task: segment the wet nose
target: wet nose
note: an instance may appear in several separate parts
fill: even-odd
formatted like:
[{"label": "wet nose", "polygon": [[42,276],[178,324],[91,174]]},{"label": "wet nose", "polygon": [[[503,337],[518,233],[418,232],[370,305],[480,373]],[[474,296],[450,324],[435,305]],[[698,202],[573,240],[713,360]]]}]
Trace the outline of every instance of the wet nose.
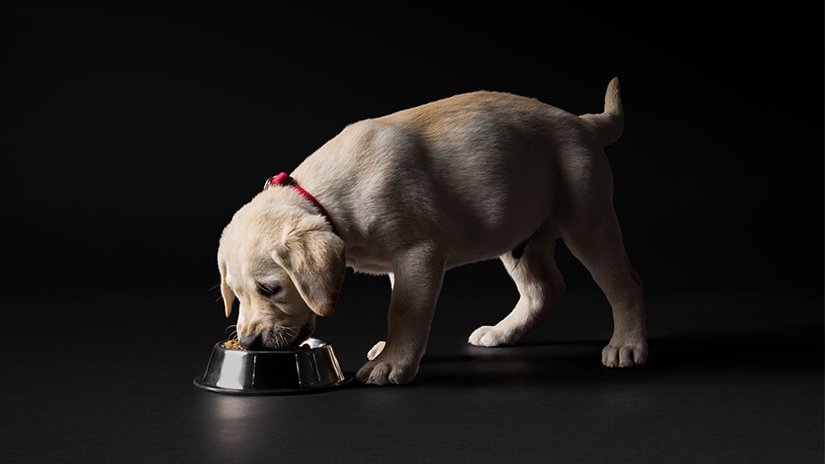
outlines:
[{"label": "wet nose", "polygon": [[245,349],[250,350],[258,350],[263,348],[263,342],[260,334],[252,334],[247,336],[239,336],[239,342]]}]

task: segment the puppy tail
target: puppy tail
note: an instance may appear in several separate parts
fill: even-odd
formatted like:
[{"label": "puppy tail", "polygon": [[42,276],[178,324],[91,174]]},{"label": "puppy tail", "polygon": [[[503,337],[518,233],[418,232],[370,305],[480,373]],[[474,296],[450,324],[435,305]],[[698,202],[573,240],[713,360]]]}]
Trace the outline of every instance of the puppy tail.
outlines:
[{"label": "puppy tail", "polygon": [[589,125],[595,133],[597,139],[605,146],[610,145],[618,141],[623,132],[624,126],[624,116],[622,103],[620,93],[619,80],[615,76],[608,85],[605,96],[604,112],[597,114],[584,114],[579,117]]}]

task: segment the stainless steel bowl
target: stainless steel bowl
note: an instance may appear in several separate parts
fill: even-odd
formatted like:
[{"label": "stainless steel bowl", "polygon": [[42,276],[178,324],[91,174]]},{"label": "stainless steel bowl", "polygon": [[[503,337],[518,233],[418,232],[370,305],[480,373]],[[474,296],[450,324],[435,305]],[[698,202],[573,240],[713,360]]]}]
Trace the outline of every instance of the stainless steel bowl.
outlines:
[{"label": "stainless steel bowl", "polygon": [[203,375],[195,378],[193,382],[196,387],[213,392],[243,395],[266,395],[316,392],[341,386],[349,382],[351,378],[343,373],[331,345],[322,339],[310,338],[301,344],[295,351],[248,351],[224,348],[222,341],[215,344]]}]

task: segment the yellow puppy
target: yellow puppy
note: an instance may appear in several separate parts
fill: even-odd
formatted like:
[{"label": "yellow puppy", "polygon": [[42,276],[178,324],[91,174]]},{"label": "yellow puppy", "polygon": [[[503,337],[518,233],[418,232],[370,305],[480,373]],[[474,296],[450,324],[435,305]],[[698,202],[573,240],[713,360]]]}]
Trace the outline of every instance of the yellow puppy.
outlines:
[{"label": "yellow puppy", "polygon": [[481,326],[470,335],[469,342],[482,347],[516,343],[562,298],[565,284],[554,260],[555,241],[560,237],[591,274],[613,307],[614,333],[602,354],[602,364],[612,367],[644,364],[648,354],[642,285],[626,254],[613,204],[613,176],[603,148],[619,139],[623,128],[623,115],[617,79],[608,85],[603,113],[577,116],[533,99],[506,93],[482,91],[463,94],[350,125],[304,160],[288,177],[285,173],[269,181],[265,189],[237,211],[219,239],[218,262],[227,317],[236,298],[240,301],[237,328],[241,345],[271,349],[284,348],[312,334],[316,317],[332,314],[347,266],[366,273],[389,275],[392,287],[386,343],[380,341],[368,354],[369,361],[356,373],[359,381],[375,384],[411,382],[426,348],[430,326],[445,271],[464,264],[500,257],[522,296],[511,313],[494,326]]}]

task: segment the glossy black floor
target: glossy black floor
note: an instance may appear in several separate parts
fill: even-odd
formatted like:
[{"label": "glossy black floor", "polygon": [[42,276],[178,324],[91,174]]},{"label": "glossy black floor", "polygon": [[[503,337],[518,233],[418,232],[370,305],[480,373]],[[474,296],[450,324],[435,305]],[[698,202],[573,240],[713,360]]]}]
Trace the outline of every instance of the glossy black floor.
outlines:
[{"label": "glossy black floor", "polygon": [[[714,292],[649,294],[651,362],[644,369],[610,370],[599,365],[599,352],[610,331],[609,308],[599,295],[587,288],[571,289],[561,308],[518,347],[479,349],[464,343],[474,327],[495,321],[515,301],[513,293],[446,287],[443,292],[428,351],[416,382],[408,386],[379,388],[356,385],[328,392],[294,396],[238,397],[200,391],[191,382],[203,369],[211,347],[227,325],[213,293],[149,297],[76,295],[6,296],[7,306],[19,309],[8,315],[11,352],[3,357],[1,462],[80,463],[461,462],[640,463],[644,462],[793,463],[823,462],[823,332],[821,295],[792,293]],[[369,292],[345,291],[336,316],[319,322],[318,335],[332,342],[345,370],[356,371],[365,353],[382,334],[387,293],[383,281]],[[43,314],[63,314],[61,321]]]}]

